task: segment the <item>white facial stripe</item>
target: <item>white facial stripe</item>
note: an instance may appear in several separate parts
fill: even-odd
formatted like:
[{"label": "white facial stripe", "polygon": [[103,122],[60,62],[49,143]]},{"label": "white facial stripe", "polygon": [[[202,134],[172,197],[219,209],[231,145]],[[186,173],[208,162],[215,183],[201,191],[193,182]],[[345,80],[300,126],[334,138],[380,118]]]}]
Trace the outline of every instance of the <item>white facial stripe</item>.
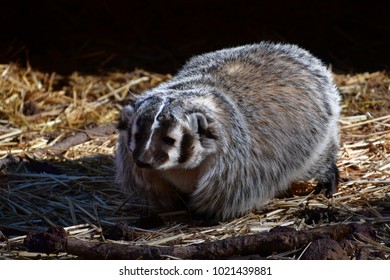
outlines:
[{"label": "white facial stripe", "polygon": [[169,168],[176,165],[177,165],[178,160],[180,157],[180,147],[183,135],[181,126],[180,125],[176,125],[167,135],[168,136],[175,140],[174,146],[170,147],[168,151],[169,160],[163,164],[158,168],[165,169]]},{"label": "white facial stripe", "polygon": [[152,138],[155,131],[159,126],[158,116],[159,116],[166,105],[166,99],[164,98],[161,103],[160,107],[155,116],[154,119],[153,123],[151,127],[151,132],[148,140],[146,144],[145,148],[147,151],[150,147]]},{"label": "white facial stripe", "polygon": [[171,147],[168,152],[169,160],[162,164],[159,168],[160,169],[166,169],[171,167],[175,165],[180,155],[179,149],[176,147]]},{"label": "white facial stripe", "polygon": [[178,146],[180,144],[183,134],[182,129],[180,125],[176,125],[168,134],[168,136],[176,140],[175,142]]}]

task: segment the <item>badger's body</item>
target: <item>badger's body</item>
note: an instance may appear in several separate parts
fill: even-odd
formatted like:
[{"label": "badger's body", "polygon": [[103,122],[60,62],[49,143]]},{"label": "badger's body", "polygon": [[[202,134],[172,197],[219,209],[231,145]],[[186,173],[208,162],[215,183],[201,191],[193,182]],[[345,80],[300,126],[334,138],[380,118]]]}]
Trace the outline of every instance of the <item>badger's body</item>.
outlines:
[{"label": "badger's body", "polygon": [[148,91],[132,104],[123,108],[116,158],[117,168],[117,180],[123,189],[146,199],[150,204],[172,210],[181,204],[181,194],[188,196],[187,205],[194,212],[221,220],[234,217],[259,207],[279,193],[286,190],[293,181],[316,179],[320,187],[332,192],[337,188],[338,170],[335,163],[338,145],[339,94],[330,73],[322,63],[307,52],[293,45],[262,43],[213,52],[192,58],[172,79]]}]

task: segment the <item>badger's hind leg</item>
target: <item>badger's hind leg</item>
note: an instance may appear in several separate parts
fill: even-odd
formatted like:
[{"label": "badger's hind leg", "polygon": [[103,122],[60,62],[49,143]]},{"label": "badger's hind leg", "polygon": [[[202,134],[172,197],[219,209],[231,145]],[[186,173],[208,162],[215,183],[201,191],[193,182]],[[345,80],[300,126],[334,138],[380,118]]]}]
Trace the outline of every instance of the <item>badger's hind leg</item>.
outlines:
[{"label": "badger's hind leg", "polygon": [[323,191],[326,197],[331,197],[333,193],[337,192],[338,188],[339,178],[339,172],[338,168],[336,164],[337,158],[337,154],[339,147],[337,139],[333,138],[328,144],[326,150],[325,148],[326,153],[321,156],[321,160],[316,164],[316,168],[314,168],[315,172],[311,174],[318,183],[315,192],[317,194]]},{"label": "badger's hind leg", "polygon": [[331,161],[333,162],[325,162],[325,168],[322,170],[320,178],[318,178],[318,182],[314,193],[317,194],[321,193],[323,190],[326,197],[331,197],[333,193],[337,192],[339,180],[339,171],[335,161]]}]

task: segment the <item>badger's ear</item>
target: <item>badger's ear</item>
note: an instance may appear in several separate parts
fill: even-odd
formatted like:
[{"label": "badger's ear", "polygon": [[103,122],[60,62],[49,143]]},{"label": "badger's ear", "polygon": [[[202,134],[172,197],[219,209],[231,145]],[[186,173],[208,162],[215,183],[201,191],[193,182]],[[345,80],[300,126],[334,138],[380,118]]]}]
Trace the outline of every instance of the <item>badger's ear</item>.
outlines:
[{"label": "badger's ear", "polygon": [[129,104],[124,107],[123,106],[122,113],[122,121],[125,121],[130,123],[133,120],[135,112],[134,106],[133,104]]},{"label": "badger's ear", "polygon": [[133,120],[135,112],[135,110],[133,104],[131,104],[124,106],[121,113],[121,117],[117,126],[117,129],[120,130],[127,130],[131,124]]},{"label": "badger's ear", "polygon": [[196,112],[189,115],[190,125],[191,130],[201,135],[207,130],[208,126],[209,125],[207,120],[203,113]]},{"label": "badger's ear", "polygon": [[195,112],[197,113],[191,113],[189,116],[190,126],[191,130],[200,136],[204,138],[215,139],[217,139],[216,132],[214,127],[210,119],[208,120],[204,114],[199,112]]},{"label": "badger's ear", "polygon": [[215,132],[212,126],[206,118],[204,114],[202,113],[196,112],[198,113],[193,113],[189,115],[191,129],[197,134],[199,135],[199,139],[203,148],[205,153],[209,154],[215,152],[217,148],[216,142],[217,136],[216,138]]}]

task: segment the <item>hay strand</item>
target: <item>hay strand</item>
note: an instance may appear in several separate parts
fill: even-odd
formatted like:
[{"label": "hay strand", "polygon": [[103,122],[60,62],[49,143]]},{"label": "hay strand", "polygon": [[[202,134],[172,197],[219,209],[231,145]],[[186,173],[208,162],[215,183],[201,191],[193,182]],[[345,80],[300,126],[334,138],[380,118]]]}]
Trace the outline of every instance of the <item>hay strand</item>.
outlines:
[{"label": "hay strand", "polygon": [[[53,73],[44,73],[12,64],[0,66],[0,230],[5,238],[0,239],[0,255],[4,258],[22,259],[39,257],[36,253],[27,252],[23,244],[24,236],[29,232],[45,231],[49,226],[62,226],[72,236],[84,241],[103,242],[108,241],[103,229],[123,221],[133,229],[132,240],[118,242],[132,245],[181,246],[211,242],[233,237],[266,232],[278,226],[291,226],[298,230],[306,230],[327,224],[357,222],[370,222],[378,233],[374,242],[362,239],[359,245],[369,251],[367,259],[389,259],[390,233],[390,74],[385,72],[366,73],[355,75],[335,75],[336,80],[343,96],[343,114],[340,121],[342,142],[338,162],[342,180],[338,192],[330,199],[312,193],[313,187],[309,184],[302,184],[293,189],[291,194],[272,200],[262,208],[239,218],[216,225],[206,226],[193,221],[185,211],[170,213],[160,213],[155,221],[149,217],[150,209],[132,197],[128,197],[114,187],[114,153],[117,134],[114,127],[122,106],[146,89],[154,86],[171,77],[141,70],[125,73],[109,73],[97,76],[74,73],[66,77]],[[303,255],[303,248],[272,255],[268,258],[296,259]],[[61,253],[57,255],[39,255],[40,258],[75,258],[75,256]]]}]

